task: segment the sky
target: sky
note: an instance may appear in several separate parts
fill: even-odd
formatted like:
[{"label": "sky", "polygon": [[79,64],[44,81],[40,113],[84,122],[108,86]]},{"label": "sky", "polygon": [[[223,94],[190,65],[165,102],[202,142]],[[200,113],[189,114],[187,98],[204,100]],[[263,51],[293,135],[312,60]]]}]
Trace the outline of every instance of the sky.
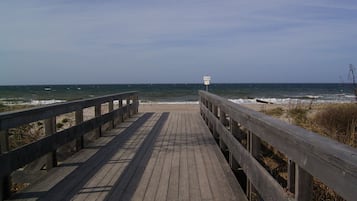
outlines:
[{"label": "sky", "polygon": [[348,74],[349,64],[357,65],[357,0],[218,0],[57,0],[0,0],[0,85],[53,84],[104,84],[127,83],[201,83],[203,75],[210,75],[214,83],[309,83],[314,82],[333,83],[348,82]]}]

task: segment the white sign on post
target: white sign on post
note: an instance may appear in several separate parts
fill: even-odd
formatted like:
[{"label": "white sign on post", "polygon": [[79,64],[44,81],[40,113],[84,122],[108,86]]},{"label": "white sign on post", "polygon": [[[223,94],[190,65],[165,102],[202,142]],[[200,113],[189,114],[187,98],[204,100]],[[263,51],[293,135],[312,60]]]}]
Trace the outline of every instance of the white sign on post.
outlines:
[{"label": "white sign on post", "polygon": [[211,76],[204,76],[203,78],[204,84],[206,87],[206,91],[208,91],[208,85],[210,84]]},{"label": "white sign on post", "polygon": [[204,85],[209,85],[210,83],[211,77],[209,76],[205,76],[203,77]]}]

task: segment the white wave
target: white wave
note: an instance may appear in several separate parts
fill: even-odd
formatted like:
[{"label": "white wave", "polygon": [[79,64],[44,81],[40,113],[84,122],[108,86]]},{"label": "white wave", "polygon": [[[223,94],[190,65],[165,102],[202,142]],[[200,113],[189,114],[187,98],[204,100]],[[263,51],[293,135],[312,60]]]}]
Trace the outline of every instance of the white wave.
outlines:
[{"label": "white wave", "polygon": [[52,99],[50,100],[31,100],[31,102],[29,102],[23,103],[26,105],[45,105],[58,103],[67,102],[64,100],[60,100]]},{"label": "white wave", "polygon": [[331,100],[313,99],[301,99],[283,98],[257,98],[253,99],[229,99],[229,101],[239,104],[264,104],[256,101],[259,100],[275,104],[287,104],[306,103],[312,103],[310,102],[317,103],[349,103],[352,101],[350,100],[337,100],[339,99]]},{"label": "white wave", "polygon": [[140,104],[173,104],[171,105],[178,104],[199,104],[199,102],[197,101],[184,101],[168,102],[162,102],[148,101],[150,102],[144,101],[146,102],[139,101]]}]

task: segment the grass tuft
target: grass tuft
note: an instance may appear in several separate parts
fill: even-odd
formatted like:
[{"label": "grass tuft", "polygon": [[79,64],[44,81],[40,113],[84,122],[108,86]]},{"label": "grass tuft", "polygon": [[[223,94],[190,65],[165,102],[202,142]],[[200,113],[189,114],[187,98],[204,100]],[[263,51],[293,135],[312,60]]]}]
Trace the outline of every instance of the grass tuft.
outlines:
[{"label": "grass tuft", "polygon": [[313,122],[315,122],[324,134],[331,137],[336,140],[345,144],[355,147],[357,147],[356,135],[357,121],[357,104],[351,103],[347,104],[336,104],[327,106],[317,113],[313,119]]},{"label": "grass tuft", "polygon": [[284,109],[282,107],[279,107],[275,108],[267,110],[264,110],[260,111],[270,116],[277,117],[281,117],[284,113]]}]

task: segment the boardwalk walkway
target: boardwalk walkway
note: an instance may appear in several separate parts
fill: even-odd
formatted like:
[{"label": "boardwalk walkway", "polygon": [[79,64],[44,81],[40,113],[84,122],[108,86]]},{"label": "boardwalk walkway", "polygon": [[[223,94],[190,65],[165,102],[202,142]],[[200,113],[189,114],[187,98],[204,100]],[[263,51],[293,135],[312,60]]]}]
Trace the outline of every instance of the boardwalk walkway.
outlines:
[{"label": "boardwalk walkway", "polygon": [[53,169],[43,178],[38,182],[14,196],[11,200],[140,200],[245,200],[243,192],[204,122],[197,111],[175,112],[147,112],[138,114],[116,128],[104,133],[98,140],[81,150],[72,157]]}]

